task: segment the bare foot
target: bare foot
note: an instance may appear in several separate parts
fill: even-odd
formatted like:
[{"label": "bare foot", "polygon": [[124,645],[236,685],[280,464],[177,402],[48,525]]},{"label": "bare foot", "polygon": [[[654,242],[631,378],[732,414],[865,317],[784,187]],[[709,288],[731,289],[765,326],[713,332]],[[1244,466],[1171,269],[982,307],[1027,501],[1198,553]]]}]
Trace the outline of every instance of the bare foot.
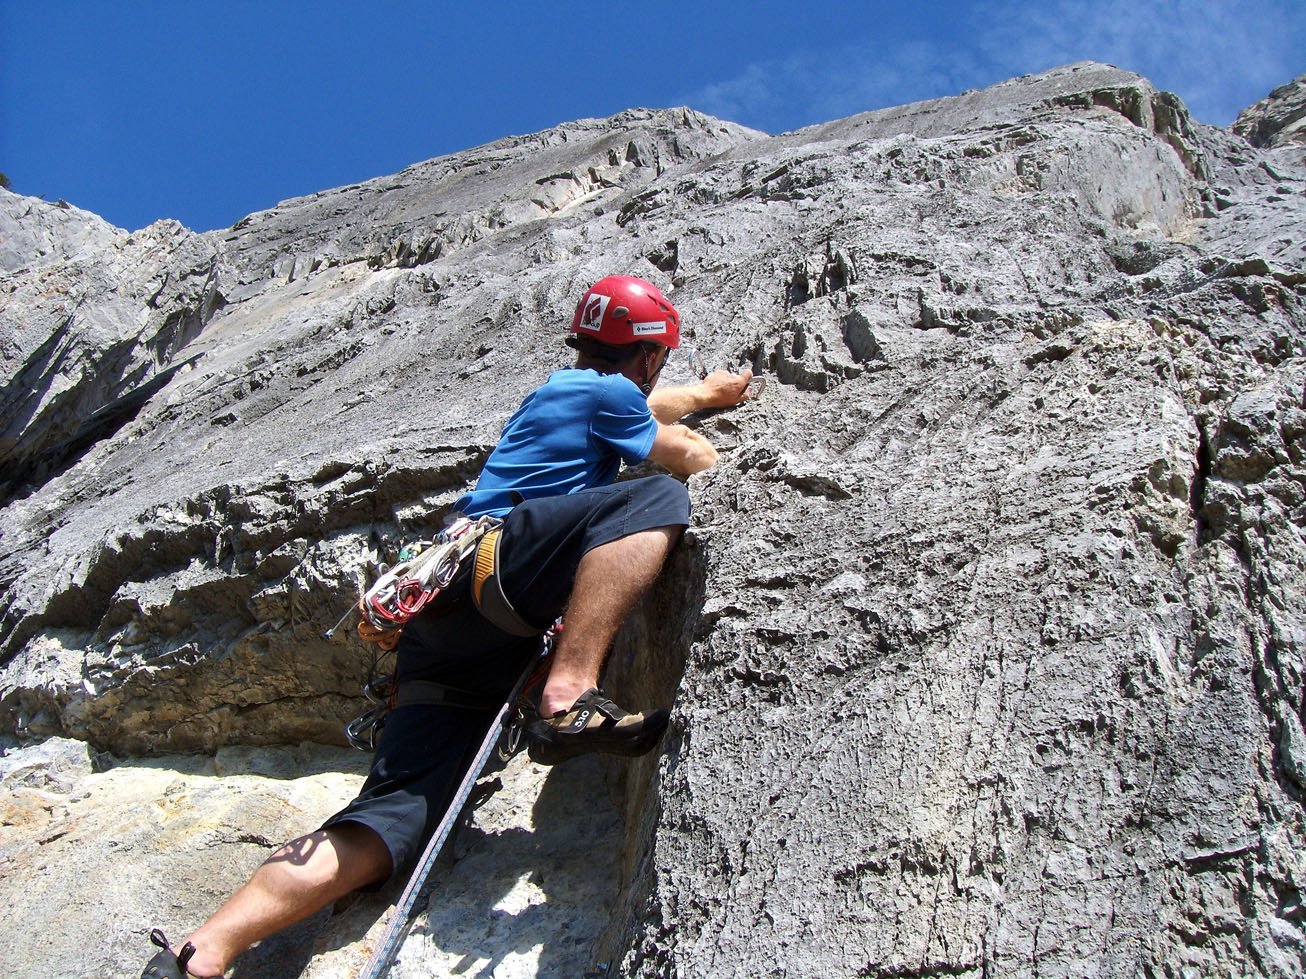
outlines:
[{"label": "bare foot", "polygon": [[551,689],[547,684],[541,695],[539,713],[542,718],[550,718],[570,710],[575,703],[590,687],[574,688],[570,686]]},{"label": "bare foot", "polygon": [[225,974],[225,964],[220,958],[209,951],[196,948],[192,956],[185,963],[185,975],[194,979],[221,979]]}]

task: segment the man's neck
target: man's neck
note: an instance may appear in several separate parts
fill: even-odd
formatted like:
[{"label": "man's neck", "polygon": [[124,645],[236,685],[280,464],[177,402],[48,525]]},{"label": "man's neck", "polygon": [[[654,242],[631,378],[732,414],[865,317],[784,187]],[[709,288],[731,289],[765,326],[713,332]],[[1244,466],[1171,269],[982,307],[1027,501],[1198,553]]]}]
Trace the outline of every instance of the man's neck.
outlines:
[{"label": "man's neck", "polygon": [[578,369],[591,369],[602,374],[620,374],[626,377],[638,386],[644,384],[644,379],[641,375],[642,363],[638,356],[629,358],[624,362],[612,363],[596,358],[579,355],[576,360],[574,367]]}]

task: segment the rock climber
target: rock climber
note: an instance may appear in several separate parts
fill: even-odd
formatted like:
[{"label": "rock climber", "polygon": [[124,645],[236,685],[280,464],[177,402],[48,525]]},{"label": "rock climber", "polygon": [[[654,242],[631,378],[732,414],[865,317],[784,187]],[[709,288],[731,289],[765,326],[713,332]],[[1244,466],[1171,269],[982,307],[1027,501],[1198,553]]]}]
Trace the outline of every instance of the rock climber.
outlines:
[{"label": "rock climber", "polygon": [[653,749],[666,728],[668,711],[626,712],[598,686],[604,661],[620,625],[656,578],[689,521],[689,496],[682,482],[663,474],[616,482],[621,463],[653,462],[682,478],[712,467],[718,454],[702,435],[676,421],[697,410],[730,407],[748,400],[751,373],[713,372],[696,384],[654,390],[671,351],[679,346],[680,315],[655,285],[636,277],[609,276],[595,283],[578,303],[566,341],[576,352],[575,366],[554,372],[512,414],[472,490],[454,503],[454,512],[503,518],[490,587],[497,599],[491,610],[474,589],[468,566],[404,627],[397,644],[397,704],[387,716],[368,776],[356,799],[316,830],[281,847],[175,954],[157,930],[152,937],[161,947],[141,979],[221,976],[243,950],[358,889],[375,887],[412,864],[433,832],[497,709],[538,648],[540,635],[566,610],[537,712],[526,730],[529,756],[548,765],[592,750],[633,756]]}]

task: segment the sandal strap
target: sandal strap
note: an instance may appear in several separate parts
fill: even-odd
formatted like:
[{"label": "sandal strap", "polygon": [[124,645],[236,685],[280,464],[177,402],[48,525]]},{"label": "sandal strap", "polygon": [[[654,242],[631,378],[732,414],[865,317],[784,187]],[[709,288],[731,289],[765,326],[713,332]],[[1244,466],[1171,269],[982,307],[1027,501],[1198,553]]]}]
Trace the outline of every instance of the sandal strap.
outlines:
[{"label": "sandal strap", "polygon": [[576,712],[575,717],[560,731],[570,734],[578,734],[586,728],[591,716],[597,712],[614,723],[629,715],[596,687],[579,698],[573,708]]},{"label": "sandal strap", "polygon": [[[183,979],[188,976],[187,965],[191,958],[195,955],[197,950],[193,943],[187,941],[179,952],[174,955],[178,972]],[[155,928],[150,932],[149,939],[156,946],[171,953],[171,948],[165,935],[160,928]]]},{"label": "sandal strap", "polygon": [[629,716],[628,712],[619,707],[615,702],[605,696],[600,696],[593,699],[591,703],[594,708],[606,717],[615,722],[619,721],[625,717]]}]

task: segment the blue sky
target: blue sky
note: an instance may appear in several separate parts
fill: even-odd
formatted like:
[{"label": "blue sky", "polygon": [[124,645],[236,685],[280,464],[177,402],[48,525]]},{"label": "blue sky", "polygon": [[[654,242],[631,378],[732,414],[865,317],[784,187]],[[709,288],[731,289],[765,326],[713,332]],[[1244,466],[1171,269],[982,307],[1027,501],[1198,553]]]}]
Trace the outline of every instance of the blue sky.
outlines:
[{"label": "blue sky", "polygon": [[1298,0],[1037,0],[892,3],[743,0],[651,3],[450,2],[156,2],[152,0],[0,0],[0,167],[18,193],[69,201],[132,230],[168,216],[198,231],[225,226],[283,199],[390,173],[421,160],[578,118],[608,116],[626,108],[683,105],[774,133],[859,112],[958,92],[1078,60],[1100,60],[1147,75],[1158,87],[1179,93],[1199,121],[1228,126],[1238,111],[1306,70],[1306,1]]}]

